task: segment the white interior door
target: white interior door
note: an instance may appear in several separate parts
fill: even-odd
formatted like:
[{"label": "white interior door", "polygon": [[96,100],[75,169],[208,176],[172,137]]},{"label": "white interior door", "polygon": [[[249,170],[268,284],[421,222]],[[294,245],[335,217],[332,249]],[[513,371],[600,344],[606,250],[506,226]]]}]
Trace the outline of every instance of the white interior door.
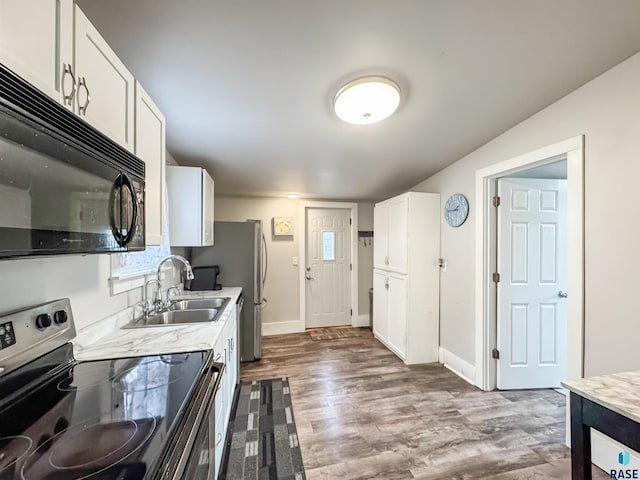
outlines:
[{"label": "white interior door", "polygon": [[350,209],[322,209],[308,208],[306,212],[306,287],[306,328],[346,325],[351,325],[350,287],[351,263],[350,240]]},{"label": "white interior door", "polygon": [[566,180],[528,179],[501,179],[498,183],[498,190],[501,201],[498,211],[498,270],[500,277],[497,290],[498,294],[498,348],[499,352],[497,384],[499,389],[543,388],[558,387],[566,375],[566,347],[567,309],[566,305],[567,267],[567,237]]}]

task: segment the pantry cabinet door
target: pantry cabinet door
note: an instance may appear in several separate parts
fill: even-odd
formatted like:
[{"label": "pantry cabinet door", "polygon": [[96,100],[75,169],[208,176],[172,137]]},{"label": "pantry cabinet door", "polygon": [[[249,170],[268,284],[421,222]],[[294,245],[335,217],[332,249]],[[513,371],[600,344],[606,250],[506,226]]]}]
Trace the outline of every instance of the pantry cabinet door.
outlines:
[{"label": "pantry cabinet door", "polygon": [[373,287],[374,291],[373,296],[373,329],[374,335],[382,341],[386,343],[389,333],[389,321],[388,314],[389,308],[388,289],[388,278],[384,272],[374,270],[373,283]]},{"label": "pantry cabinet door", "polygon": [[387,204],[377,204],[374,208],[374,239],[373,246],[374,268],[387,269],[388,259],[388,236],[389,212]]},{"label": "pantry cabinet door", "polygon": [[80,9],[76,5],[75,12],[75,41],[74,45],[75,57],[75,70],[77,78],[78,88],[76,95],[76,103],[77,113],[96,128],[131,152],[134,152],[134,134],[135,82],[132,75]]},{"label": "pantry cabinet door", "polygon": [[400,275],[390,275],[388,278],[388,312],[389,322],[388,345],[404,360],[406,359],[407,349],[407,281],[406,276]]},{"label": "pantry cabinet door", "polygon": [[408,230],[408,199],[405,197],[401,197],[390,202],[388,208],[388,270],[394,271],[400,273],[407,273],[408,245],[408,238],[407,234]]},{"label": "pantry cabinet door", "polygon": [[162,245],[164,240],[165,220],[165,191],[166,159],[165,117],[142,87],[139,82],[136,82],[135,140],[135,155],[145,162],[145,216],[146,245]]},{"label": "pantry cabinet door", "polygon": [[[0,0],[0,62],[40,90],[62,104],[64,93],[70,96],[75,85],[72,78],[73,40],[73,0]],[[70,98],[67,107],[72,108]]]}]

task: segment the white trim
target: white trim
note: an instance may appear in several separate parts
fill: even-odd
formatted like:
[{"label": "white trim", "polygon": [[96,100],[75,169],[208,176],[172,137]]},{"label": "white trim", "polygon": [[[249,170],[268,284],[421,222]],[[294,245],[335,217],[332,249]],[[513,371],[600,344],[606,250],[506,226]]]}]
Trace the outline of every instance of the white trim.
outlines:
[{"label": "white trim", "polygon": [[[156,278],[157,267],[124,274],[112,274],[110,281],[111,296],[126,292],[127,291],[143,287],[147,281]],[[162,267],[161,280],[165,279],[167,275],[173,268],[171,265],[166,265]]]},{"label": "white trim", "polygon": [[262,322],[262,336],[280,335],[284,334],[299,333],[305,332],[304,322],[297,320],[292,321],[276,322]]},{"label": "white trim", "polygon": [[369,315],[367,314],[363,314],[365,315],[360,315],[357,317],[354,316],[354,319],[352,325],[354,327],[368,327],[369,325]]},{"label": "white trim", "polygon": [[491,236],[490,231],[491,208],[490,196],[492,179],[524,169],[543,165],[556,160],[560,156],[566,156],[568,180],[567,185],[568,207],[568,289],[571,293],[567,300],[568,313],[567,326],[567,378],[581,378],[583,374],[584,284],[584,136],[579,136],[521,155],[476,171],[475,188],[476,192],[475,277],[475,385],[488,392],[496,387],[496,363],[490,360],[491,344],[495,342],[495,332],[489,330],[492,303],[491,294],[493,290],[490,281]]},{"label": "white trim", "polygon": [[439,347],[439,362],[443,364],[445,367],[469,383],[473,385],[476,375],[476,370],[474,366],[442,347]]},{"label": "white trim", "polygon": [[[591,435],[592,463],[607,473],[614,469],[619,470],[620,468],[629,469],[640,469],[640,454],[620,443],[614,440],[600,432],[592,428]],[[618,464],[617,460],[619,451],[628,450],[631,455],[631,460],[629,465],[623,467]]]},{"label": "white trim", "polygon": [[299,250],[300,266],[299,270],[300,304],[300,321],[305,327],[306,323],[306,287],[305,283],[306,251],[306,210],[309,208],[321,208],[350,209],[352,222],[350,234],[351,236],[351,262],[353,266],[351,273],[351,280],[350,284],[351,290],[352,326],[357,326],[359,314],[358,307],[358,238],[357,234],[358,216],[358,203],[348,202],[299,201],[298,221],[299,229]]}]

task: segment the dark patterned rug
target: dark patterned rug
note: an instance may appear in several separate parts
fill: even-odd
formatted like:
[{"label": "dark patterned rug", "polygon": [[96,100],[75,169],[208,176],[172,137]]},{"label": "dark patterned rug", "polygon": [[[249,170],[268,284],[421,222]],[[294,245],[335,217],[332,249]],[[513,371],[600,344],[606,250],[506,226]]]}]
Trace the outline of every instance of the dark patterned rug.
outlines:
[{"label": "dark patterned rug", "polygon": [[241,383],[239,395],[229,426],[229,432],[231,439],[226,456],[228,460],[226,464],[221,466],[220,479],[233,480],[306,480],[291,403],[288,378],[281,378]]}]

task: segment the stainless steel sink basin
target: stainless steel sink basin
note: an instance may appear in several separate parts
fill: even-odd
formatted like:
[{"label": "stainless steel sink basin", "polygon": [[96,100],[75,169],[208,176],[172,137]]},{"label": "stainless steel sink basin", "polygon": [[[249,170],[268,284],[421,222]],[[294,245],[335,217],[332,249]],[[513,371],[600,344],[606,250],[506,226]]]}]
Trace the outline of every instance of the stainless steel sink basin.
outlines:
[{"label": "stainless steel sink basin", "polygon": [[177,311],[209,309],[217,309],[224,310],[230,299],[229,297],[219,297],[221,298],[201,299],[184,299],[173,302],[168,310]]},{"label": "stainless steel sink basin", "polygon": [[136,328],[175,325],[194,324],[210,322],[215,322],[223,311],[223,309],[207,308],[209,309],[187,310],[171,310],[149,316],[148,318],[142,318],[122,328]]}]

